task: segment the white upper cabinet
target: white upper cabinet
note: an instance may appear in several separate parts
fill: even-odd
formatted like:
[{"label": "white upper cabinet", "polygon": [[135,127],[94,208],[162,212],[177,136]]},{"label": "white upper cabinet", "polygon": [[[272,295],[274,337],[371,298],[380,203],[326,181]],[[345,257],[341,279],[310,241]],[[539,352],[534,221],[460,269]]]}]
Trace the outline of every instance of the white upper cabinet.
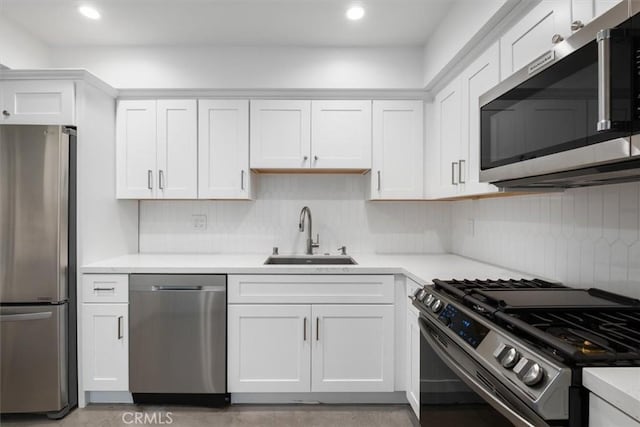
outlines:
[{"label": "white upper cabinet", "polygon": [[571,4],[569,0],[543,0],[500,38],[501,62],[501,76],[503,80],[552,48],[554,44],[554,37],[557,42],[571,35]]},{"label": "white upper cabinet", "polygon": [[157,135],[158,197],[173,199],[193,199],[197,197],[198,174],[195,162],[198,157],[197,132],[197,106],[195,100],[157,100],[157,107],[158,116],[157,121],[158,128]]},{"label": "white upper cabinet", "polygon": [[460,157],[458,164],[459,171],[458,186],[461,192],[468,195],[473,194],[497,192],[497,187],[486,183],[480,183],[479,179],[480,165],[480,97],[500,82],[500,51],[498,43],[496,43],[477,58],[461,75],[461,87],[463,109],[461,119],[461,127],[462,131]]},{"label": "white upper cabinet", "polygon": [[124,198],[143,199],[154,198],[157,192],[156,178],[157,178],[156,140],[157,130],[157,119],[156,100],[126,100],[118,102],[116,125],[117,179],[117,198]]},{"label": "white upper cabinet", "polygon": [[117,168],[117,197],[127,199],[169,198],[174,199],[184,198],[193,199],[197,197],[197,113],[195,100],[122,100],[118,102],[116,132]]},{"label": "white upper cabinet", "polygon": [[434,186],[437,197],[448,197],[458,195],[458,186],[461,173],[459,166],[462,140],[462,104],[461,77],[457,77],[437,94],[434,101],[435,117],[435,130],[436,146],[439,150],[438,164],[440,168],[437,178],[437,185]]},{"label": "white upper cabinet", "polygon": [[371,176],[371,199],[418,199],[423,197],[424,178],[423,155],[423,101],[373,101],[373,156]]},{"label": "white upper cabinet", "polygon": [[311,164],[312,168],[329,169],[371,169],[371,101],[347,101],[312,101]]},{"label": "white upper cabinet", "polygon": [[249,102],[245,100],[199,100],[198,141],[199,152],[198,157],[198,197],[202,199],[213,199],[217,198],[228,199],[249,199],[251,195],[251,181],[249,173]]},{"label": "white upper cabinet", "polygon": [[585,25],[595,18],[604,13],[623,0],[571,0],[572,12],[572,28],[575,31],[579,30],[581,26]]},{"label": "white upper cabinet", "polygon": [[250,163],[252,169],[307,169],[340,170],[369,169],[371,165],[371,101],[300,101],[278,100],[252,100],[250,127],[251,150]]},{"label": "white upper cabinet", "polygon": [[279,100],[251,100],[250,138],[251,142],[251,169],[298,169],[310,167],[311,127],[311,101]]},{"label": "white upper cabinet", "polygon": [[73,81],[57,80],[5,80],[0,83],[0,100],[2,113],[0,117],[0,124],[31,124],[54,125],[75,125],[75,98],[74,85]]}]

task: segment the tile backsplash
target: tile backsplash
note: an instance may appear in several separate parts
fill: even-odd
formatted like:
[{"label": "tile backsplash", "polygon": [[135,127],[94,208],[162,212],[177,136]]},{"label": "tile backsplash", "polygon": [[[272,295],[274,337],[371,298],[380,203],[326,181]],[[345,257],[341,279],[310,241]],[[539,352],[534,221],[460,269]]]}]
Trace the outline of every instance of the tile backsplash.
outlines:
[{"label": "tile backsplash", "polygon": [[271,253],[272,246],[278,246],[281,253],[304,252],[306,234],[298,231],[299,214],[302,207],[308,205],[312,210],[314,239],[317,232],[320,236],[319,253],[336,253],[339,246],[346,245],[349,253],[440,253],[449,251],[450,235],[450,210],[448,202],[366,202],[366,184],[369,177],[361,175],[318,175],[264,174],[256,177],[257,193],[254,201],[141,201],[140,206],[140,252],[153,253],[171,252],[186,253]]},{"label": "tile backsplash", "polygon": [[598,287],[640,298],[640,183],[623,184],[570,190],[563,193],[452,202],[452,232],[451,249],[454,253],[581,287]]}]

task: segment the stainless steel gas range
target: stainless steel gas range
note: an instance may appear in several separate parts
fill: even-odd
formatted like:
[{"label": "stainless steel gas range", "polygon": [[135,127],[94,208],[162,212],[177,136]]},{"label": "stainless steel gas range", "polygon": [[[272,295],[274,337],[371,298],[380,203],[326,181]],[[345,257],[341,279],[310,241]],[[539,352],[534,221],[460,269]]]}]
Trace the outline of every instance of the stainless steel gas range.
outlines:
[{"label": "stainless steel gas range", "polygon": [[[420,312],[419,322],[423,340],[431,351],[424,358],[434,353],[473,391],[495,409],[496,422],[487,425],[509,422],[517,426],[586,426],[588,422],[588,392],[582,385],[582,368],[590,366],[640,366],[640,301],[596,289],[575,289],[537,279],[533,280],[434,280],[434,285],[418,289],[411,299]],[[422,423],[428,422],[427,406],[423,406]]]}]

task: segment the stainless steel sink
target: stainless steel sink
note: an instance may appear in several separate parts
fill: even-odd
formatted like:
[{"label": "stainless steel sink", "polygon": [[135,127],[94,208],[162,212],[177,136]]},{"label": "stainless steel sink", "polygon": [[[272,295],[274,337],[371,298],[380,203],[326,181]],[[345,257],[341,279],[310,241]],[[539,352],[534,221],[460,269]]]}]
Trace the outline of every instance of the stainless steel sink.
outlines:
[{"label": "stainless steel sink", "polygon": [[291,255],[293,256],[285,255],[276,255],[268,257],[264,264],[267,265],[354,265],[358,263],[351,257],[347,255]]}]

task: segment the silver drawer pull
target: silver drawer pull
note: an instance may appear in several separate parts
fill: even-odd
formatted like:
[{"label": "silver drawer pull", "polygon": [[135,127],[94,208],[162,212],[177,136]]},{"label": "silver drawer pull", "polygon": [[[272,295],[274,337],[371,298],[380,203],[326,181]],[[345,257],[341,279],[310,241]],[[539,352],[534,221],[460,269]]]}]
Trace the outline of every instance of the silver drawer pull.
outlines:
[{"label": "silver drawer pull", "polygon": [[151,190],[153,189],[153,172],[152,170],[148,170],[148,189]]},{"label": "silver drawer pull", "polygon": [[102,291],[104,292],[115,291],[115,287],[106,288],[100,287],[96,287],[98,288],[93,288],[94,291],[98,292]]}]

